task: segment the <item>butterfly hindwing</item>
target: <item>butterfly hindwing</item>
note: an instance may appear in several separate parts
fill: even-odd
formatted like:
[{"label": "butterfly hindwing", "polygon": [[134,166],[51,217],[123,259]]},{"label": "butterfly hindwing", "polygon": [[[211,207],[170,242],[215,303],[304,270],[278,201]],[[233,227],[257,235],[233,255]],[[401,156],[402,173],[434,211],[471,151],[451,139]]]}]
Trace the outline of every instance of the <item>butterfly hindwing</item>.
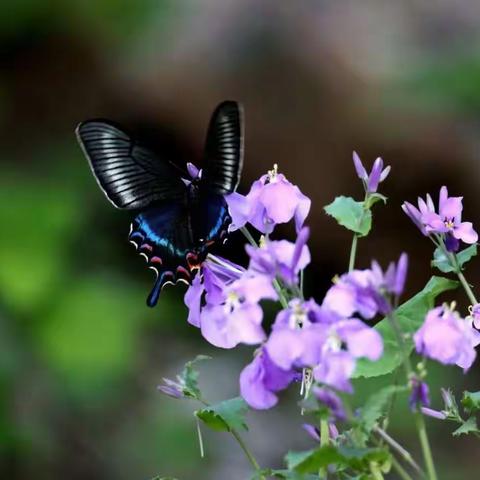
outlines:
[{"label": "butterfly hindwing", "polygon": [[185,195],[186,187],[177,171],[172,164],[158,156],[145,147],[131,139],[129,135],[116,126],[109,122],[101,120],[92,120],[81,123],[76,129],[77,137],[89,162],[95,177],[107,197],[118,209],[136,209],[143,208],[155,201],[179,199]]},{"label": "butterfly hindwing", "polygon": [[208,128],[204,156],[204,165],[201,184],[201,188],[210,193],[225,195],[233,192],[236,188],[240,178],[243,162],[243,144],[244,140],[243,125],[243,113],[240,105],[233,101],[224,101],[217,107],[212,115]]}]

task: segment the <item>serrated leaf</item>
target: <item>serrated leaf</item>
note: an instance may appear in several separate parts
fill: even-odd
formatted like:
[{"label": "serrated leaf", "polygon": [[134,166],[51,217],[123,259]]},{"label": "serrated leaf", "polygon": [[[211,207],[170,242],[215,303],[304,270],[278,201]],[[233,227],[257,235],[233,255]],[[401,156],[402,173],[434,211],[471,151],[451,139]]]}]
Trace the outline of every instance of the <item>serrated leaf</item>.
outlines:
[{"label": "serrated leaf", "polygon": [[472,433],[479,432],[477,425],[477,423],[475,417],[471,417],[467,420],[458,428],[451,434],[454,436],[458,436],[462,434],[467,434]]},{"label": "serrated leaf", "polygon": [[320,448],[302,452],[290,452],[286,455],[285,460],[289,469],[303,474],[319,472],[318,470],[332,464],[339,466],[350,467],[354,469],[358,472],[365,471],[369,471],[370,462],[375,461],[381,469],[388,471],[390,460],[390,456],[387,450],[378,448],[353,449],[342,447],[336,447],[332,445],[328,445]]},{"label": "serrated leaf", "polygon": [[248,406],[240,396],[232,399],[224,401],[218,404],[204,408],[195,412],[195,415],[207,425],[214,430],[221,431],[241,430],[242,429],[247,430],[245,416],[248,411]]},{"label": "serrated leaf", "polygon": [[474,392],[465,391],[462,398],[461,402],[466,412],[470,414],[478,412],[480,409],[480,391]]},{"label": "serrated leaf", "polygon": [[[405,340],[406,349],[410,353],[413,348],[413,341],[411,337],[421,326],[428,311],[434,307],[435,300],[437,296],[444,292],[458,287],[458,282],[441,277],[433,276],[422,290],[406,302],[399,306],[396,312],[397,320],[403,333],[409,335]],[[365,359],[359,359],[354,373],[353,378],[363,377],[367,378],[384,375],[389,373],[396,369],[402,362],[402,356],[398,346],[395,333],[392,328],[388,319],[386,317],[374,327],[382,336],[384,344],[384,352],[381,358],[376,362]]]},{"label": "serrated leaf", "polygon": [[183,394],[187,397],[197,399],[201,399],[201,392],[198,385],[198,381],[199,373],[194,367],[195,364],[199,362],[211,359],[211,357],[204,355],[199,355],[192,360],[186,363],[184,368],[182,372],[179,376],[179,380],[183,388]]},{"label": "serrated leaf", "polygon": [[383,414],[392,397],[397,394],[407,390],[406,386],[392,385],[383,388],[376,393],[369,397],[361,411],[360,417],[364,430],[369,433]]},{"label": "serrated leaf", "polygon": [[[450,264],[450,261],[442,249],[438,248],[434,252],[434,257],[431,263],[432,267],[435,267],[444,273],[454,272],[455,268]],[[475,244],[457,253],[456,255],[460,268],[469,261],[475,256],[477,255],[477,245]]]},{"label": "serrated leaf", "polygon": [[371,210],[364,208],[364,202],[355,201],[352,197],[339,196],[330,204],[324,207],[325,212],[334,218],[341,225],[360,236],[366,236],[370,231],[372,223],[372,219]]}]

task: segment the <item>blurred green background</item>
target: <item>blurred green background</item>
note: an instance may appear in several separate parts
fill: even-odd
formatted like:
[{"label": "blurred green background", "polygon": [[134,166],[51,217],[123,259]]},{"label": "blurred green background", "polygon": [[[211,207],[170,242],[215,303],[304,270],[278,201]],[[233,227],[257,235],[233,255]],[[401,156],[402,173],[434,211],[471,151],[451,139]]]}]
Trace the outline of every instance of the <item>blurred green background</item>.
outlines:
[{"label": "blurred green background", "polygon": [[[89,479],[149,479],[161,473],[185,480],[247,479],[248,465],[228,435],[205,433],[207,457],[200,460],[191,405],[160,396],[155,389],[162,377],[174,375],[185,362],[200,352],[216,358],[200,366],[205,395],[213,401],[238,395],[237,377],[252,350],[221,351],[210,348],[186,322],[182,285],[165,291],[157,308],[150,310],[144,304],[153,278],[126,240],[130,215],[114,210],[99,191],[73,135],[77,123],[91,117],[108,117],[146,135],[175,162],[200,161],[208,116],[218,101],[229,98],[243,102],[246,112],[246,160],[240,192],[274,163],[314,201],[311,216],[313,264],[307,276],[307,293],[320,299],[334,274],[345,271],[350,237],[322,213],[322,207],[339,194],[362,195],[351,164],[351,151],[355,148],[368,164],[380,154],[393,168],[383,192],[391,198],[388,207],[377,207],[373,235],[360,243],[359,265],[365,266],[374,255],[385,263],[405,249],[415,264],[408,283],[411,294],[428,280],[431,247],[400,212],[400,202],[449,185],[452,194],[465,196],[465,217],[479,226],[480,36],[480,2],[473,0],[458,2],[319,0],[97,0],[5,0],[0,3],[0,415],[0,477],[12,480]],[[299,425],[303,422],[294,406],[296,392],[289,393],[275,411],[251,414],[248,438],[262,465],[279,467],[284,451],[312,446]],[[442,479],[476,478],[478,441],[468,438],[450,439],[450,426],[428,420]],[[465,378],[458,369],[431,369],[433,404],[439,408],[438,387],[479,389],[478,365]],[[392,429],[404,443],[418,448],[405,407],[399,406]],[[225,254],[244,261],[240,239],[234,236]],[[361,396],[392,380],[385,378],[358,387]],[[480,284],[478,261],[473,261],[467,276],[473,283]]]}]

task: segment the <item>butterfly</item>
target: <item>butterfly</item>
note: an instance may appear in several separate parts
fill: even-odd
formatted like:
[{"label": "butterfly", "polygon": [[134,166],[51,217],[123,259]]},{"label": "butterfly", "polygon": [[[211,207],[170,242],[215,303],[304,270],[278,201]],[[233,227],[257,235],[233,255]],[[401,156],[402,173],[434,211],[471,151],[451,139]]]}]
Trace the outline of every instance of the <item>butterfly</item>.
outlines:
[{"label": "butterfly", "polygon": [[189,285],[213,244],[225,240],[230,220],[224,196],[234,192],[240,180],[243,161],[244,140],[243,113],[241,106],[236,101],[224,101],[217,106],[210,119],[205,145],[203,170],[192,179],[178,166],[134,139],[120,127],[107,120],[90,120],[80,123],[76,130],[77,138],[100,188],[111,203],[118,209],[135,211],[136,215],[130,227],[129,240],[146,260],[149,268],[156,272],[156,280],[147,300],[147,306],[155,307],[163,286],[181,281]]}]

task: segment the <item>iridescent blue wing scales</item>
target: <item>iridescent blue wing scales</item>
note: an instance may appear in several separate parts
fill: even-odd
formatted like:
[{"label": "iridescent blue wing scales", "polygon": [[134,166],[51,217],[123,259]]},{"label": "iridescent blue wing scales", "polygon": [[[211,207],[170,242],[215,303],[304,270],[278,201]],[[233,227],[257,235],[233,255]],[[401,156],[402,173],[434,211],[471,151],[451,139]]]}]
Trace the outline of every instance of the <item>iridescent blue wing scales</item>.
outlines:
[{"label": "iridescent blue wing scales", "polygon": [[162,288],[167,284],[182,281],[189,284],[191,280],[193,270],[198,267],[200,262],[194,248],[194,242],[191,224],[190,213],[186,206],[178,202],[165,202],[151,207],[136,216],[132,224],[129,239],[146,261],[150,269],[154,270],[157,276],[154,286],[147,300],[148,306],[154,306],[157,302]]}]

